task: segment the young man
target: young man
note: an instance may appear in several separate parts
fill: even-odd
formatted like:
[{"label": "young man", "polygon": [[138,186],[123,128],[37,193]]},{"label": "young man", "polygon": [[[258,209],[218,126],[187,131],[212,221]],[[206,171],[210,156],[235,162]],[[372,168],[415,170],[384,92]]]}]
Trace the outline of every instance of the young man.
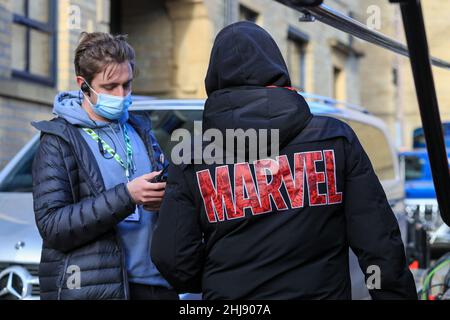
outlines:
[{"label": "young man", "polygon": [[53,112],[58,116],[52,120],[32,124],[42,132],[40,145],[33,164],[33,186],[34,208],[37,226],[43,239],[42,255],[39,273],[42,299],[178,299],[177,295],[155,267],[150,258],[152,232],[165,191],[165,183],[154,183],[150,182],[166,164],[160,148],[151,130],[151,124],[147,118],[129,115],[128,109],[131,104],[131,86],[135,69],[135,52],[123,36],[114,36],[104,33],[83,33],[75,54],[75,68],[80,91],[60,93],[56,98]]},{"label": "young man", "polygon": [[[373,299],[417,299],[414,280],[408,268],[397,222],[369,159],[351,128],[340,120],[312,115],[304,99],[292,89],[287,67],[275,42],[266,31],[252,23],[242,22],[225,27],[216,38],[206,79],[207,100],[203,118],[203,130],[218,129],[227,140],[226,129],[279,129],[279,157],[221,163],[170,166],[166,195],[160,211],[160,218],[153,237],[152,258],[161,272],[178,291],[203,292],[204,299],[350,299],[349,246],[357,254],[362,271],[372,272],[371,266],[380,270],[380,285],[369,291]],[[233,150],[249,152],[249,146],[244,150]]]}]

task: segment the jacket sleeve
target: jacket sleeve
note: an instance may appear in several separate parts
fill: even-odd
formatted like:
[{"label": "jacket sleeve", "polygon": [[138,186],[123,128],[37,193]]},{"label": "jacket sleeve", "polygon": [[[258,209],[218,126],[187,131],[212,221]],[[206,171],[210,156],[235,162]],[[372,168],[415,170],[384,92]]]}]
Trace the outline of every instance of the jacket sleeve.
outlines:
[{"label": "jacket sleeve", "polygon": [[62,252],[68,252],[80,246],[87,244],[112,228],[119,222],[127,217],[134,210],[135,206],[125,184],[121,184],[94,197],[86,198],[75,204],[69,173],[64,159],[65,155],[61,146],[63,142],[56,136],[44,134],[34,160],[32,169],[33,183],[33,195],[36,224],[46,246]]},{"label": "jacket sleeve", "polygon": [[[388,299],[418,299],[414,280],[406,262],[405,252],[397,220],[389,204],[380,182],[374,171],[370,161],[354,132],[349,128],[350,140],[345,142],[346,166],[346,175],[344,199],[348,241],[350,246],[358,258],[359,264],[366,278],[366,283],[376,286],[369,291],[373,300]],[[379,269],[380,280],[378,289],[374,278],[367,281],[369,277],[376,276]]]},{"label": "jacket sleeve", "polygon": [[151,253],[152,260],[165,278],[174,288],[179,293],[187,292],[194,293],[201,292],[201,281],[204,259],[204,248],[203,235],[199,221],[199,211],[198,202],[195,201],[192,191],[195,186],[192,181],[195,181],[194,173],[184,166],[175,166],[171,164],[169,168],[168,177],[164,199],[160,211],[156,227],[153,234]]}]

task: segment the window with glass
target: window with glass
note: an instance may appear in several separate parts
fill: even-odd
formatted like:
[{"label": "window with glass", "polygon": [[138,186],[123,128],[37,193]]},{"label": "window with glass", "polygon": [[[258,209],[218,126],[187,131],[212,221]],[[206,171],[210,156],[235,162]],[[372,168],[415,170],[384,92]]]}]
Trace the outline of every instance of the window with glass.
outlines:
[{"label": "window with glass", "polygon": [[56,54],[55,47],[56,25],[55,20],[57,0],[14,0],[12,3],[13,16],[12,33],[12,73],[13,77],[34,81],[45,85],[54,86],[56,79]]},{"label": "window with glass", "polygon": [[308,35],[290,26],[288,30],[287,62],[292,84],[296,88],[305,91],[306,71],[306,50],[309,38]]},{"label": "window with glass", "polygon": [[249,21],[254,23],[258,23],[259,15],[258,13],[243,5],[240,5],[239,8],[239,20],[242,21]]}]

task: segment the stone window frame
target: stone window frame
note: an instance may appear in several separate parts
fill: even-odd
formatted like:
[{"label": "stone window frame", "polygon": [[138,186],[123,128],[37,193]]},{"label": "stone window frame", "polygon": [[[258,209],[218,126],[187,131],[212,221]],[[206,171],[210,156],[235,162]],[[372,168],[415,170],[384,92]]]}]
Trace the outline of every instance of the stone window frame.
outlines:
[{"label": "stone window frame", "polygon": [[[256,7],[252,4],[248,2],[244,1],[240,1],[237,5],[238,5],[238,20],[240,21],[248,21],[261,25],[263,24],[262,19],[263,19],[262,15],[262,11],[261,9]],[[244,18],[243,20],[241,19],[241,15],[246,13],[252,15],[254,19],[250,19]]]},{"label": "stone window frame", "polygon": [[[309,35],[290,25],[288,27],[287,38],[288,42],[290,41],[301,48],[300,53],[298,57],[298,62],[300,69],[300,74],[296,74],[295,77],[299,77],[299,81],[298,86],[301,91],[306,91],[306,83],[307,79],[306,70],[307,49],[310,39]],[[292,72],[291,68],[292,68],[291,62],[292,57],[290,55],[291,53],[288,47],[287,54],[287,61],[289,72]],[[289,42],[287,45],[290,46]]]},{"label": "stone window frame", "polygon": [[[45,23],[29,18],[29,1],[33,0],[24,0],[24,15],[16,13],[13,13],[13,24],[17,24],[26,28],[26,33],[25,54],[26,58],[25,67],[25,71],[12,69],[12,77],[18,79],[22,79],[27,81],[34,82],[51,87],[56,87],[57,63],[57,54],[56,50],[57,46],[56,38],[57,34],[57,0],[49,0],[48,4],[49,6],[49,13],[48,22]],[[31,34],[31,30],[42,32],[50,36],[50,52],[49,57],[50,73],[48,77],[34,74],[30,72],[30,64],[31,58],[30,54]]]}]

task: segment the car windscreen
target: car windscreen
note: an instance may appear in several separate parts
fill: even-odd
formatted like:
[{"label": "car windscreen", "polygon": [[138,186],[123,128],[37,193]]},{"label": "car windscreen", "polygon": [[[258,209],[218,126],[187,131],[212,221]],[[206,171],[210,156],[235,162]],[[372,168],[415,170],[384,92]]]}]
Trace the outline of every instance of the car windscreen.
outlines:
[{"label": "car windscreen", "polygon": [[194,130],[194,121],[201,121],[203,112],[200,110],[151,110],[149,111],[137,111],[136,113],[143,115],[151,119],[152,123],[152,129],[156,137],[158,142],[166,156],[170,156],[172,149],[180,141],[171,141],[171,136],[174,131],[178,129],[185,129],[189,131],[192,137]]},{"label": "car windscreen", "polygon": [[[194,121],[201,121],[202,117],[202,111],[198,110],[151,110],[149,111],[136,111],[136,113],[149,117],[152,121],[152,128],[159,143],[165,154],[169,156],[173,147],[178,141],[172,142],[170,138],[173,131],[177,129],[187,129],[192,135],[194,128]],[[32,175],[31,173],[33,160],[38,147],[39,142],[36,142],[24,156],[16,162],[13,168],[0,185],[0,192],[32,192]]]},{"label": "car windscreen", "polygon": [[[37,150],[39,142],[38,141],[33,145],[32,145],[28,151],[18,160],[10,172],[0,184],[0,192],[32,192],[32,175],[31,173],[33,160]],[[15,162],[15,159],[11,160]]]},{"label": "car windscreen", "polygon": [[425,174],[425,170],[426,158],[415,155],[408,155],[404,157],[405,165],[405,181],[421,180],[424,178]]},{"label": "car windscreen", "polygon": [[[135,111],[135,113],[142,115],[151,119],[153,131],[158,141],[166,156],[170,155],[173,147],[180,141],[171,141],[171,136],[174,131],[178,129],[187,129],[192,135],[194,131],[194,121],[202,121],[202,110],[149,110],[147,111]],[[395,172],[391,152],[387,141],[383,132],[372,126],[351,120],[346,122],[354,129],[373,164],[375,170],[378,176],[382,180],[395,179]],[[32,192],[32,186],[31,167],[38,144],[37,142],[17,163],[6,178],[0,185],[0,192]]]},{"label": "car windscreen", "polygon": [[[405,180],[410,181],[417,180],[432,181],[432,176],[430,163],[428,155],[425,153],[421,154],[410,154],[404,155],[405,169]],[[450,164],[450,154],[448,154],[449,160]]]}]

